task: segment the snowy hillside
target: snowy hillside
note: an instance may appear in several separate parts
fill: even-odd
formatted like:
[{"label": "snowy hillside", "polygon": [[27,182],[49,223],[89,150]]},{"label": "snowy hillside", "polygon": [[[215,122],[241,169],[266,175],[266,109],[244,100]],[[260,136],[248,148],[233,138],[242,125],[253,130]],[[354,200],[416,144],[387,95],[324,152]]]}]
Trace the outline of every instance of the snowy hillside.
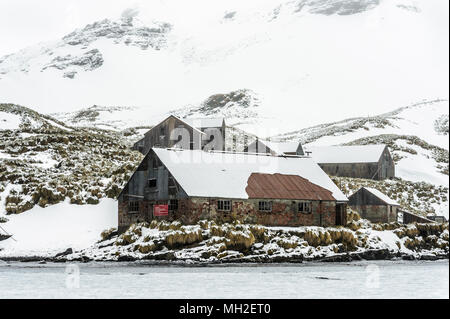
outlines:
[{"label": "snowy hillside", "polygon": [[[241,128],[261,136],[270,136],[326,122],[390,111],[395,107],[426,99],[448,98],[448,2],[439,0],[266,0],[233,1],[200,0],[188,4],[181,1],[168,0],[161,2],[144,2],[136,9],[125,10],[121,17],[113,17],[84,26],[51,43],[43,43],[0,58],[0,98],[4,102],[28,105],[43,113],[72,112],[94,106],[121,106],[137,108],[135,115],[150,122],[138,125],[153,125],[155,119],[171,111],[199,106],[212,96],[245,90],[258,100],[258,111],[250,110],[244,115],[252,117]],[[229,107],[224,114],[239,117],[241,108]]]},{"label": "snowy hillside", "polygon": [[378,116],[354,118],[332,123],[324,124],[276,136],[275,139],[302,141],[306,146],[310,145],[369,144],[387,144],[393,152],[396,165],[396,176],[413,181],[424,181],[434,184],[449,186],[448,174],[449,170],[449,151],[448,100],[434,100],[400,108],[388,113],[382,114]]}]

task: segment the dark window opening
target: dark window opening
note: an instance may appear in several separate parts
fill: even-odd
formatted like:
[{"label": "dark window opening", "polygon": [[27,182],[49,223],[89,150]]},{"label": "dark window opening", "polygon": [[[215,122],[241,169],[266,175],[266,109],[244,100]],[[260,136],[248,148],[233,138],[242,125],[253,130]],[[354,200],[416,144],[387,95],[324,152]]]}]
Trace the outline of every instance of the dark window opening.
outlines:
[{"label": "dark window opening", "polygon": [[219,211],[231,211],[231,201],[229,200],[218,200],[217,203],[217,207]]},{"label": "dark window opening", "polygon": [[272,201],[259,201],[258,205],[259,211],[267,212],[271,212],[272,210]]},{"label": "dark window opening", "polygon": [[170,212],[177,211],[178,209],[178,200],[169,200],[168,208]]},{"label": "dark window opening", "polygon": [[160,135],[163,136],[165,135],[165,129],[163,125],[161,128],[160,126]]},{"label": "dark window opening", "polygon": [[301,213],[307,214],[311,213],[311,203],[309,202],[299,202],[298,205],[298,212]]},{"label": "dark window opening", "polygon": [[148,182],[148,187],[153,188],[157,187],[157,181],[154,177],[153,179],[149,179]]},{"label": "dark window opening", "polygon": [[137,201],[130,201],[128,204],[128,212],[139,212],[139,202]]}]

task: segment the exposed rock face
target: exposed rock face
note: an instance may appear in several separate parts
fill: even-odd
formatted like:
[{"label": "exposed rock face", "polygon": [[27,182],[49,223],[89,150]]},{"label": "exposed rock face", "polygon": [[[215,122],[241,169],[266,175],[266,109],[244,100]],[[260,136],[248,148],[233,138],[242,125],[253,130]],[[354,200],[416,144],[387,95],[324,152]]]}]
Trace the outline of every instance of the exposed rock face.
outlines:
[{"label": "exposed rock face", "polygon": [[253,91],[245,89],[240,90],[233,91],[225,93],[216,94],[209,97],[198,106],[191,107],[186,109],[179,110],[175,112],[176,115],[183,118],[188,117],[225,117],[229,120],[230,118],[245,119],[250,119],[258,116],[257,110],[259,105],[259,99]]},{"label": "exposed rock face", "polygon": [[131,45],[146,49],[150,47],[159,50],[166,44],[166,39],[165,35],[171,30],[171,25],[167,23],[158,23],[153,27],[141,26],[135,27],[133,24],[133,17],[125,17],[118,22],[112,21],[107,19],[87,25],[83,29],[75,31],[63,37],[63,41],[67,44],[74,46],[86,46],[95,41],[102,38],[113,39],[115,44],[124,43],[127,45]]},{"label": "exposed rock face", "polygon": [[[17,53],[4,56],[0,58],[0,75],[5,75],[11,72],[16,72],[27,73],[32,69],[43,71],[50,69],[54,69],[64,71],[63,78],[72,79],[81,71],[92,71],[102,66],[104,62],[104,58],[97,45],[98,40],[107,40],[111,41],[115,44],[124,44],[128,46],[135,46],[144,50],[151,48],[155,50],[159,50],[166,46],[166,36],[172,27],[169,23],[157,22],[150,26],[138,24],[133,21],[133,16],[125,14],[119,21],[112,21],[107,19],[90,24],[63,37],[62,40],[51,46],[45,45],[36,46],[30,50],[22,50]],[[70,54],[66,54],[69,50]]]},{"label": "exposed rock face", "polygon": [[336,14],[341,15],[350,15],[360,13],[374,8],[379,4],[379,0],[314,0],[308,0],[310,1],[305,1],[299,6],[303,6],[305,5],[309,7],[309,12],[317,14],[330,15]]},{"label": "exposed rock face", "polygon": [[[98,49],[93,49],[86,52],[80,56],[73,56],[69,54],[65,56],[57,56],[46,66],[41,70],[43,71],[49,68],[55,68],[59,70],[65,70],[71,67],[76,66],[80,67],[86,71],[90,71],[94,70],[98,68],[103,64],[104,60],[102,55]],[[73,78],[77,72],[72,70],[64,73],[64,77]]]}]

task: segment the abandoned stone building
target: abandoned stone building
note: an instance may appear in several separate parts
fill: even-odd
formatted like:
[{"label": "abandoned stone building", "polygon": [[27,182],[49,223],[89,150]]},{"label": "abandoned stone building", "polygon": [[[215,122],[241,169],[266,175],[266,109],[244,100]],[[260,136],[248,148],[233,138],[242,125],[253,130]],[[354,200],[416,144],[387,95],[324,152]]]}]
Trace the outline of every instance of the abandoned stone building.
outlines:
[{"label": "abandoned stone building", "polygon": [[383,180],[395,177],[395,164],[387,146],[385,145],[357,145],[353,146],[304,146],[304,151],[307,156],[311,156],[327,174],[334,176],[370,179],[377,180]]},{"label": "abandoned stone building", "polygon": [[153,147],[162,147],[188,149],[221,150],[225,150],[225,134],[226,128],[224,118],[188,119],[184,120],[172,115],[171,115],[145,133],[143,138],[134,144],[132,148],[140,152],[145,155]]},{"label": "abandoned stone building", "polygon": [[362,218],[366,219],[374,223],[386,223],[395,222],[398,220],[397,216],[398,210],[400,205],[395,201],[376,189],[367,187],[363,187],[347,198],[349,199],[348,206],[358,212]]},{"label": "abandoned stone building", "polygon": [[304,153],[301,143],[297,142],[280,142],[257,139],[250,143],[244,150],[245,152],[254,153],[267,153],[273,155],[297,155],[301,156],[305,154]]},{"label": "abandoned stone building", "polygon": [[319,225],[323,226],[342,225],[346,223],[347,198],[320,167],[311,158],[299,157],[284,157],[264,155],[194,150],[151,148],[118,197],[118,217],[119,231],[122,232],[132,223],[157,219],[178,220],[189,225],[203,219],[222,221],[239,220],[243,222],[277,226]]}]

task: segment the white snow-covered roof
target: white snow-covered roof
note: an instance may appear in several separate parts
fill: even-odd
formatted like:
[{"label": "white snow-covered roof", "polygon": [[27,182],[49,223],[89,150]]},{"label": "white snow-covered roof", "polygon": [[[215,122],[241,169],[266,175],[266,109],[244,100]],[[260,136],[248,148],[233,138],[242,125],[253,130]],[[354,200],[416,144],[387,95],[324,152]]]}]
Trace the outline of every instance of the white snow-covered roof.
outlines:
[{"label": "white snow-covered roof", "polygon": [[362,187],[380,199],[384,202],[389,205],[400,206],[400,204],[378,190],[373,188],[367,187]]},{"label": "white snow-covered roof", "polygon": [[371,163],[378,162],[384,150],[386,145],[353,145],[351,146],[304,146],[305,155],[306,153],[311,152],[310,156],[318,163]]},{"label": "white snow-covered roof", "polygon": [[272,174],[276,173],[300,176],[332,192],[333,197],[338,201],[348,201],[346,197],[328,176],[311,158],[289,157],[279,157],[262,155],[237,153],[207,152],[199,150],[180,150],[153,148],[155,153],[189,196],[198,197],[213,197],[243,199],[247,199],[246,187],[248,179],[252,173],[261,173]]},{"label": "white snow-covered roof", "polygon": [[[266,146],[271,150],[277,154],[282,155],[286,153],[296,153],[297,149],[299,145],[299,142],[278,142],[262,140],[259,140],[259,142]],[[256,143],[256,141],[252,143],[249,146]]]},{"label": "white snow-covered roof", "polygon": [[191,126],[201,129],[201,128],[216,127],[221,127],[224,120],[224,118],[190,118],[186,119],[182,119]]}]

